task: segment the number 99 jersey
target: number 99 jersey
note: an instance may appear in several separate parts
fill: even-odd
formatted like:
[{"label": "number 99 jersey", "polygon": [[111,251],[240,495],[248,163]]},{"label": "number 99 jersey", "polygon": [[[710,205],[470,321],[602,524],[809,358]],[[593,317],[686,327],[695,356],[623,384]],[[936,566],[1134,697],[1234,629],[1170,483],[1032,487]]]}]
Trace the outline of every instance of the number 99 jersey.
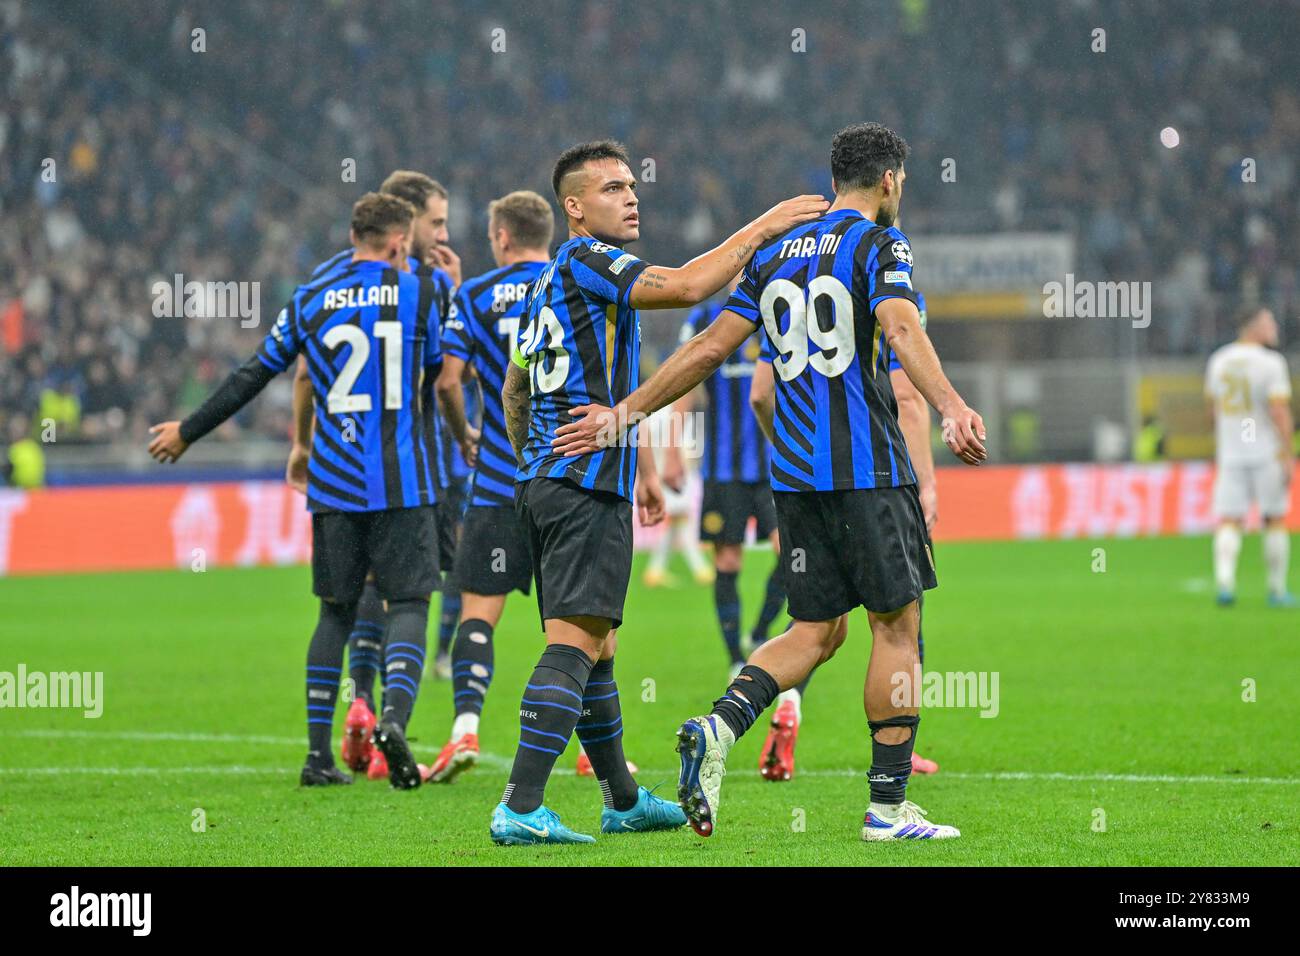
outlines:
[{"label": "number 99 jersey", "polygon": [[916,483],[897,417],[897,407],[889,377],[890,349],[873,312],[880,302],[895,297],[918,303],[912,280],[912,252],[906,237],[897,228],[878,226],[854,210],[838,210],[768,241],[756,252],[725,308],[763,327],[777,385],[770,481],[775,491],[820,491],[896,487]]},{"label": "number 99 jersey", "polygon": [[582,487],[610,492],[630,500],[634,486],[636,463],[636,427],[630,428],[621,444],[592,454],[566,458],[553,454],[551,443],[559,426],[571,422],[570,409],[592,403],[613,407],[639,386],[640,317],[630,303],[631,288],[648,264],[623,250],[587,237],[575,237],[562,244],[530,289],[520,325],[514,362],[526,366],[531,384],[530,427],[521,467],[516,472],[517,482],[539,477],[566,479]]}]

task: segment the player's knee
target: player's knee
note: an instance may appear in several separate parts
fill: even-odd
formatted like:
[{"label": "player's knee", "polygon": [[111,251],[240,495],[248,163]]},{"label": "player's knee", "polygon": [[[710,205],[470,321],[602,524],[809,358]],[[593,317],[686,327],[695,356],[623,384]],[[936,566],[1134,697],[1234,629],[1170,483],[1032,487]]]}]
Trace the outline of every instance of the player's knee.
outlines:
[{"label": "player's knee", "polygon": [[357,601],[341,601],[331,598],[321,598],[320,605],[320,618],[323,623],[330,623],[340,627],[350,628],[355,618],[358,606]]},{"label": "player's knee", "polygon": [[393,600],[388,603],[388,615],[405,615],[410,614],[427,616],[430,605],[429,599],[416,597]]},{"label": "player's knee", "polygon": [[824,663],[832,657],[843,643],[844,637],[841,627],[842,618],[838,618],[828,621],[814,623],[816,639],[821,651],[820,662]]},{"label": "player's knee", "polygon": [[722,573],[738,573],[741,569],[742,564],[740,547],[733,545],[718,545],[715,549],[715,569]]},{"label": "player's knee", "polygon": [[892,644],[915,644],[919,630],[919,617],[916,601],[894,612],[882,614],[871,613],[870,617],[871,627],[874,641],[882,641]]},{"label": "player's knee", "polygon": [[847,637],[848,625],[848,615],[846,614],[838,618],[835,627],[832,637],[833,646],[836,651],[843,644]]}]

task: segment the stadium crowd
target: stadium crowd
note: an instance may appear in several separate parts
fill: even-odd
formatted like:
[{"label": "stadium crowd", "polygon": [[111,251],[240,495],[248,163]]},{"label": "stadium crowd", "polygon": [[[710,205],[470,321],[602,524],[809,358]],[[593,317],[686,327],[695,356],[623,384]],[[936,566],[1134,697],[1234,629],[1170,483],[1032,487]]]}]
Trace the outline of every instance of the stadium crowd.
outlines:
[{"label": "stadium crowd", "polygon": [[[0,233],[0,444],[18,441],[52,419],[61,441],[141,442],[147,423],[193,407],[254,346],[297,281],[344,244],[347,204],[395,167],[428,170],[452,190],[452,238],[468,276],[490,267],[482,210],[488,200],[520,186],[542,189],[555,154],[575,140],[606,134],[627,141],[642,175],[646,238],[637,252],[653,261],[682,262],[780,198],[801,191],[829,191],[824,159],[832,130],[866,117],[897,127],[912,142],[907,232],[1068,229],[1078,237],[1080,270],[1109,279],[1155,279],[1158,319],[1140,345],[1147,354],[1200,354],[1227,337],[1227,316],[1208,306],[1218,296],[1268,302],[1295,342],[1300,285],[1300,203],[1295,164],[1300,151],[1300,100],[1278,77],[1295,77],[1296,56],[1287,36],[1261,27],[1283,0],[1206,7],[1192,29],[1175,8],[1155,1],[965,4],[952,0],[888,0],[889,15],[851,0],[749,6],[739,18],[720,2],[657,4],[562,3],[542,12],[503,2],[437,5],[401,1],[364,9],[336,0],[304,8],[291,2],[64,4],[44,9],[1,0],[0,209],[9,228]],[[156,316],[154,284],[178,274],[189,280],[259,282],[261,328],[243,328],[239,319]],[[282,437],[288,430],[289,383],[284,381],[223,433]],[[1160,144],[1163,127],[1180,130],[1180,149]],[[940,161],[955,158],[956,182],[941,182]],[[1105,52],[1094,51],[1096,27],[1105,28]]]}]

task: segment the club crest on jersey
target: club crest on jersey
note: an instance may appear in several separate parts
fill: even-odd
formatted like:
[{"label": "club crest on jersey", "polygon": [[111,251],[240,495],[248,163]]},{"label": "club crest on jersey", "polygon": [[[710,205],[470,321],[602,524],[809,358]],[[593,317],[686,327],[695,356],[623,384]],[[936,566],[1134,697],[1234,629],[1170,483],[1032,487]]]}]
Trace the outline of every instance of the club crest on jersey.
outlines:
[{"label": "club crest on jersey", "polygon": [[891,254],[899,261],[910,265],[914,264],[909,243],[904,240],[898,240],[893,243],[891,247]]}]

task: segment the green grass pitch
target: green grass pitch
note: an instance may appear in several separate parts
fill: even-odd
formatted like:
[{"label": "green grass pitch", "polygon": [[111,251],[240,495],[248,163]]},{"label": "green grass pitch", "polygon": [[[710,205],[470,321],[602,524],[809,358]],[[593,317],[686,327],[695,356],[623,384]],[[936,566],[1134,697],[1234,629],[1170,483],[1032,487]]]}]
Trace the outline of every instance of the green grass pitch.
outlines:
[{"label": "green grass pitch", "polygon": [[[296,786],[305,748],[302,666],[315,612],[306,567],[0,579],[0,671],[103,671],[105,707],[97,721],[66,710],[0,709],[0,864],[811,865],[1026,864],[1241,865],[1294,863],[1300,798],[1300,614],[1266,608],[1256,539],[1243,550],[1239,606],[1227,611],[1213,606],[1208,539],[1174,539],[941,545],[939,587],[926,602],[927,670],[999,672],[1000,713],[989,720],[972,708],[925,711],[917,748],[943,765],[937,777],[914,778],[908,796],[964,834],[955,841],[865,846],[858,838],[870,754],[860,693],[870,642],[864,611],[854,612],[847,644],[815,677],[806,700],[795,781],[770,785],[756,775],[761,724],[732,752],[716,835],[704,841],[690,832],[602,837],[588,847],[496,848],[487,838],[488,817],[503,788],[517,735],[516,701],[541,647],[534,602],[513,596],[496,639],[497,671],[481,729],[486,761],[453,785],[400,792],[361,779],[352,787],[309,791]],[[641,765],[640,782],[675,790],[674,728],[721,693],[727,670],[707,588],[647,591],[634,576],[617,658],[629,756]],[[600,796],[594,781],[573,776],[573,745],[548,789],[548,804],[576,829],[597,830]],[[442,745],[451,720],[450,685],[426,679],[409,731],[425,761]],[[742,582],[748,626],[772,556],[751,550]],[[1105,572],[1094,572],[1095,548],[1104,548]],[[1242,700],[1247,678],[1255,683],[1255,702]],[[195,832],[196,809],[206,817],[206,830]]]}]

